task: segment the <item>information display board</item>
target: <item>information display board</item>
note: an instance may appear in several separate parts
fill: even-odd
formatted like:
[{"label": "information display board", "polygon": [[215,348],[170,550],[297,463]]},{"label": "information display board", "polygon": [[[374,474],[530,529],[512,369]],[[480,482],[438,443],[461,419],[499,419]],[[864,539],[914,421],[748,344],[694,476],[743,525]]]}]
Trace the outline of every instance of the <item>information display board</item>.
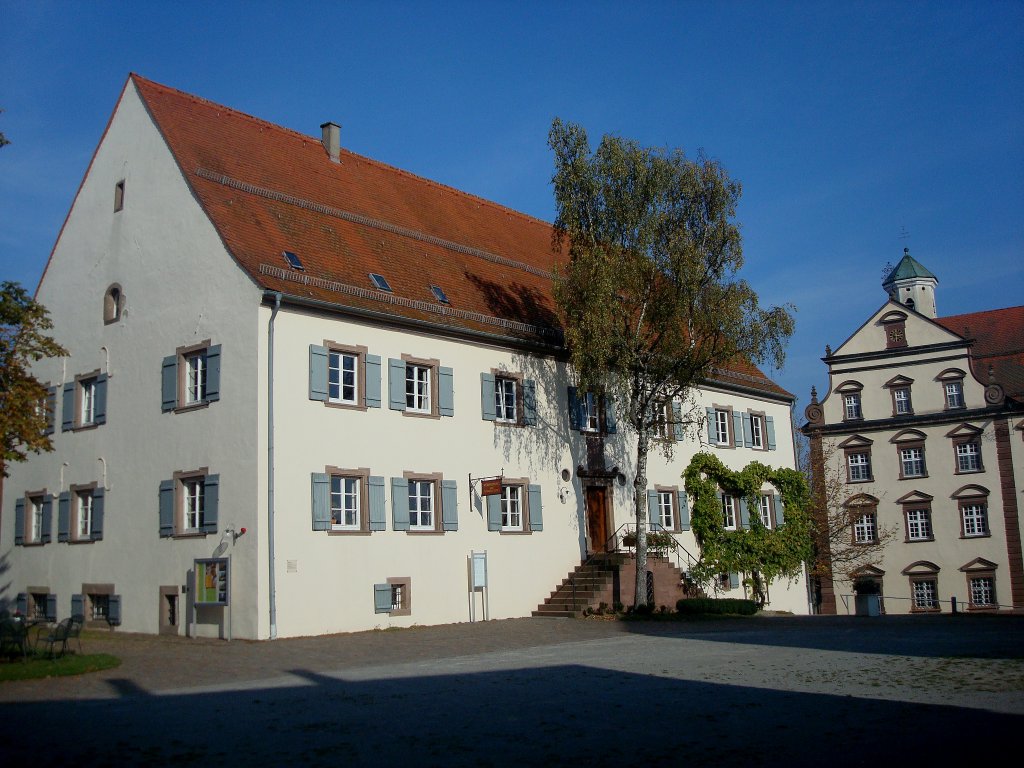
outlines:
[{"label": "information display board", "polygon": [[196,586],[195,605],[214,605],[227,606],[229,602],[229,561],[226,557],[215,559],[196,559],[195,564]]}]

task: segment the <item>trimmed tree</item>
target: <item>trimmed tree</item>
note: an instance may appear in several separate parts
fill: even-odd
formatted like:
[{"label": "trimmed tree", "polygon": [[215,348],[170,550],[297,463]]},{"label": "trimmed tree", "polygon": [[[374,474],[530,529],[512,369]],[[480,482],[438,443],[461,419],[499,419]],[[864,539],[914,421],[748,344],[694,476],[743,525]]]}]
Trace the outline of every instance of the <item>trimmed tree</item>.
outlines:
[{"label": "trimmed tree", "polygon": [[785,345],[794,325],[790,307],[760,308],[757,293],[737,275],[743,264],[740,232],[734,218],[741,188],[718,163],[703,156],[691,161],[681,150],[643,147],[629,140],[607,135],[592,154],[584,128],[555,118],[547,140],[555,155],[554,190],[557,211],[553,248],[569,257],[556,270],[554,295],[561,314],[572,368],[581,388],[612,393],[619,419],[636,436],[636,461],[633,482],[636,531],[636,606],[646,605],[645,581],[647,541],[646,469],[652,433],[664,422],[665,403],[680,403],[680,409],[668,408],[675,429],[699,434],[705,418],[695,404],[694,389],[721,368],[768,360],[781,367]]}]

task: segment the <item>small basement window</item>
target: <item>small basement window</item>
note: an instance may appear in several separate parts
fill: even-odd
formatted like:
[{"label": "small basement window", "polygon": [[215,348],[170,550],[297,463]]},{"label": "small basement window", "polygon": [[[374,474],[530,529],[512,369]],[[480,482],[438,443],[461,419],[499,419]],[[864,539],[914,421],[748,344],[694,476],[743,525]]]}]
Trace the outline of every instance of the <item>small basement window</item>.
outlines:
[{"label": "small basement window", "polygon": [[392,292],[392,289],[385,278],[381,275],[376,273],[369,273],[369,276],[375,287],[381,291]]},{"label": "small basement window", "polygon": [[431,290],[436,299],[441,303],[446,304],[450,304],[450,301],[441,287],[432,284],[430,287]]},{"label": "small basement window", "polygon": [[283,251],[282,256],[291,268],[300,271],[304,271],[304,268],[297,254],[290,251]]}]

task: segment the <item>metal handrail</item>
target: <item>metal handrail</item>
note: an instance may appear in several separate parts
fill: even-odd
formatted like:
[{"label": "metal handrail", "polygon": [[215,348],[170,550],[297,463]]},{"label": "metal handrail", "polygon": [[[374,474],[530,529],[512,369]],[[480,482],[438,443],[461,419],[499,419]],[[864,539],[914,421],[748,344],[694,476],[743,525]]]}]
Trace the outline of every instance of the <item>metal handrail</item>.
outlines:
[{"label": "metal handrail", "polygon": [[[981,612],[992,610],[1014,610],[1014,605],[996,603],[982,607],[972,607],[969,601],[951,595],[950,599],[936,599],[937,605],[949,604],[949,614]],[[879,600],[881,613],[885,615],[885,602],[890,601],[901,601],[914,602],[914,597],[901,597],[882,595],[875,595]],[[850,614],[850,597],[855,603],[856,594],[841,594],[837,596],[842,600],[848,616]],[[929,613],[929,610],[921,610],[920,613]]]}]

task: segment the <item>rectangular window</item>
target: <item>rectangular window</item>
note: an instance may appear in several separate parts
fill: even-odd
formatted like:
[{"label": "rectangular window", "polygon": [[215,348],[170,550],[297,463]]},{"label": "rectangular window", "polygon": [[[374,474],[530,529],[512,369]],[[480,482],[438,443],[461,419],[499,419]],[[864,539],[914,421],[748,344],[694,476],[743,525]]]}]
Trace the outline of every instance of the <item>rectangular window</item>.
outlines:
[{"label": "rectangular window", "polygon": [[90,490],[76,493],[77,501],[75,535],[76,539],[81,540],[88,540],[91,535],[92,528],[93,492]]},{"label": "rectangular window", "polygon": [[399,611],[404,610],[406,606],[405,595],[405,584],[390,584],[391,596],[391,611]]},{"label": "rectangular window", "polygon": [[658,491],[658,504],[659,519],[660,527],[669,532],[675,530],[675,494],[671,491]]},{"label": "rectangular window", "polygon": [[657,409],[657,414],[653,428],[653,434],[655,438],[662,439],[669,439],[669,426],[671,419],[670,403],[665,402],[659,405]]},{"label": "rectangular window", "polygon": [[125,185],[125,181],[121,180],[115,184],[114,212],[118,212],[122,210],[124,205]]},{"label": "rectangular window", "polygon": [[987,577],[973,577],[969,578],[970,599],[972,607],[991,607],[996,606],[994,588],[994,578],[985,576]]},{"label": "rectangular window", "polygon": [[894,410],[896,415],[903,415],[912,413],[911,402],[911,392],[909,388],[898,388],[893,390]]},{"label": "rectangular window", "polygon": [[88,617],[92,620],[107,620],[109,616],[110,595],[106,594],[88,594],[89,608],[90,612]]},{"label": "rectangular window", "polygon": [[523,531],[522,506],[522,486],[510,485],[502,487],[501,502],[501,530],[506,531]]},{"label": "rectangular window", "polygon": [[853,420],[862,418],[861,403],[861,396],[859,392],[844,394],[844,416],[845,420]]},{"label": "rectangular window", "polygon": [[495,419],[500,422],[517,423],[518,418],[517,409],[517,381],[511,378],[495,377]]},{"label": "rectangular window", "polygon": [[183,479],[181,485],[182,511],[183,527],[186,532],[195,532],[203,529],[205,510],[205,478],[201,477]]},{"label": "rectangular window", "polygon": [[756,414],[751,414],[750,418],[751,436],[752,447],[756,449],[764,449],[763,437],[764,431],[763,426],[763,416]]},{"label": "rectangular window", "polygon": [[961,512],[963,528],[963,536],[968,537],[987,536],[989,533],[987,522],[987,506],[982,503],[970,503],[961,505]]},{"label": "rectangular window", "polygon": [[715,410],[715,422],[716,440],[719,445],[731,445],[732,441],[730,437],[730,413],[725,410]]},{"label": "rectangular window", "polygon": [[772,529],[772,496],[762,494],[758,500],[758,510],[761,523],[765,528]]},{"label": "rectangular window", "polygon": [[738,508],[737,497],[729,495],[723,495],[723,516],[724,528],[727,530],[737,530],[737,514]]},{"label": "rectangular window", "polygon": [[959,473],[974,472],[981,471],[980,450],[980,444],[975,441],[970,442],[960,443],[956,445],[957,462],[957,468]]},{"label": "rectangular window", "polygon": [[426,366],[408,363],[406,367],[406,411],[421,413],[431,413],[431,394],[430,390],[431,378],[431,369]]},{"label": "rectangular window", "polygon": [[588,391],[581,396],[581,403],[583,420],[582,427],[583,431],[599,432],[600,428],[600,403],[599,398],[593,391]]},{"label": "rectangular window", "polygon": [[96,378],[79,380],[79,402],[80,406],[79,415],[79,425],[84,426],[93,424],[95,420],[95,408]]},{"label": "rectangular window", "polygon": [[207,389],[207,373],[208,367],[206,349],[185,355],[185,363],[184,400],[187,406],[205,401]]},{"label": "rectangular window", "polygon": [[963,385],[961,381],[946,382],[944,386],[946,405],[946,409],[952,409],[963,408],[965,404],[963,394]]},{"label": "rectangular window", "polygon": [[862,482],[871,480],[870,454],[866,452],[849,453],[847,457],[848,463],[848,471],[849,482]]},{"label": "rectangular window", "polygon": [[925,475],[925,469],[923,448],[906,448],[900,450],[902,478],[917,477],[921,477]]},{"label": "rectangular window", "polygon": [[331,521],[331,529],[336,530],[356,530],[360,528],[361,520],[361,499],[360,478],[337,475],[331,475],[330,507]]},{"label": "rectangular window", "polygon": [[221,345],[211,345],[208,339],[198,344],[178,348],[174,354],[163,358],[161,372],[161,408],[163,412],[196,407],[219,400],[220,396]]},{"label": "rectangular window", "polygon": [[408,480],[409,530],[435,530],[434,507],[434,482],[427,480]]},{"label": "rectangular window", "polygon": [[350,405],[359,405],[358,380],[357,375],[359,358],[356,354],[331,350],[329,354],[328,379],[328,401]]},{"label": "rectangular window", "polygon": [[42,592],[30,592],[31,603],[29,610],[32,618],[45,620],[47,617],[47,611],[48,593]]},{"label": "rectangular window", "polygon": [[937,582],[933,579],[920,579],[912,582],[913,610],[937,610],[939,607],[937,595]]},{"label": "rectangular window", "polygon": [[873,511],[869,511],[855,518],[853,527],[854,533],[854,542],[860,544],[873,543],[877,541],[877,514]]},{"label": "rectangular window", "polygon": [[917,541],[930,540],[933,538],[930,520],[930,510],[927,508],[918,508],[914,509],[910,509],[905,512],[907,531],[907,539],[910,541]]}]

